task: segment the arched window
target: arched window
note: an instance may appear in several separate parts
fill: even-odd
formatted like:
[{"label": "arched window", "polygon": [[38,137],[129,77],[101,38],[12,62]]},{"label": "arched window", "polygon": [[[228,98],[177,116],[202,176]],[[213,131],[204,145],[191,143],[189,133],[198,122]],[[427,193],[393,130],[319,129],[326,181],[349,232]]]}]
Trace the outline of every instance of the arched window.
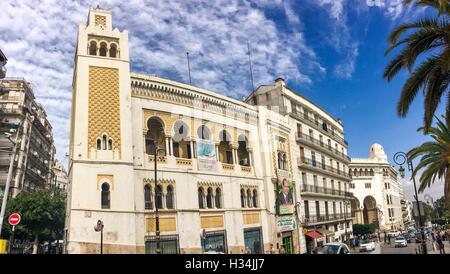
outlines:
[{"label": "arched window", "polygon": [[208,127],[204,125],[201,125],[197,130],[197,135],[200,139],[209,140],[211,135],[211,133]]},{"label": "arched window", "polygon": [[163,194],[161,185],[158,185],[156,188],[156,206],[158,209],[162,209],[163,207],[163,200],[162,202]]},{"label": "arched window", "polygon": [[287,170],[287,157],[285,153],[283,155],[282,165],[283,163],[282,167],[283,165],[283,170]]},{"label": "arched window", "polygon": [[110,207],[110,187],[108,183],[103,183],[101,186],[101,207],[104,209],[109,209]]},{"label": "arched window", "polygon": [[281,169],[282,169],[282,155],[279,151],[278,156],[278,168]]},{"label": "arched window", "polygon": [[95,41],[91,41],[89,47],[89,55],[94,55],[94,57],[97,53],[97,43]]},{"label": "arched window", "polygon": [[198,196],[199,208],[201,209],[205,208],[204,201],[204,191],[202,187],[199,187],[198,190]]},{"label": "arched window", "polygon": [[192,158],[191,151],[190,142],[188,142],[189,129],[188,125],[184,122],[180,120],[179,120],[174,123],[173,129],[174,131],[174,135],[172,139],[173,141],[173,155],[176,157],[184,158],[188,158],[188,159]]},{"label": "arched window", "polygon": [[233,164],[233,154],[231,148],[231,136],[226,130],[222,130],[219,134],[219,138],[220,142],[219,147],[219,158],[220,162],[229,164]]},{"label": "arched window", "polygon": [[257,190],[255,190],[257,189],[253,190],[253,198],[252,196],[253,200],[253,207],[257,208],[258,207],[257,198]]},{"label": "arched window", "polygon": [[374,176],[374,170],[372,169],[370,169],[370,176]]},{"label": "arched window", "polygon": [[152,190],[150,185],[148,183],[144,188],[144,193],[145,209],[153,209],[152,194]]},{"label": "arched window", "polygon": [[111,58],[116,58],[117,56],[117,46],[115,44],[111,44],[109,54]]},{"label": "arched window", "polygon": [[167,188],[166,203],[166,207],[169,209],[173,209],[174,207],[173,199],[174,197],[174,193],[173,188],[170,184]]},{"label": "arched window", "polygon": [[247,189],[247,205],[249,208],[253,206],[252,203],[252,197],[250,189]]},{"label": "arched window", "polygon": [[213,193],[211,186],[209,189],[208,187],[206,201],[207,202],[207,206],[208,208],[212,208],[212,191]]},{"label": "arched window", "polygon": [[217,208],[221,208],[221,189],[219,188],[216,189],[215,198],[215,207]]},{"label": "arched window", "polygon": [[112,150],[112,139],[109,139],[108,142],[108,150]]},{"label": "arched window", "polygon": [[237,152],[238,154],[239,164],[242,166],[250,166],[249,155],[248,151],[247,150],[247,143],[248,143],[246,138],[244,135],[240,135],[238,139],[238,144],[239,144]]},{"label": "arched window", "polygon": [[97,139],[97,144],[96,142],[97,146],[97,150],[101,150],[101,140],[99,139]]},{"label": "arched window", "polygon": [[145,138],[146,154],[153,155],[155,154],[155,145],[157,144],[159,149],[165,148],[165,144],[164,141],[165,137],[164,130],[164,126],[161,120],[157,117],[152,117],[147,121],[147,125],[148,131]]},{"label": "arched window", "polygon": [[244,189],[242,189],[240,190],[241,206],[243,208],[245,208],[245,193]]},{"label": "arched window", "polygon": [[107,46],[105,42],[102,42],[100,45],[99,55],[102,56],[106,57],[107,55]]},{"label": "arched window", "polygon": [[108,136],[104,135],[102,137],[102,149],[105,150],[107,149],[107,137]]}]

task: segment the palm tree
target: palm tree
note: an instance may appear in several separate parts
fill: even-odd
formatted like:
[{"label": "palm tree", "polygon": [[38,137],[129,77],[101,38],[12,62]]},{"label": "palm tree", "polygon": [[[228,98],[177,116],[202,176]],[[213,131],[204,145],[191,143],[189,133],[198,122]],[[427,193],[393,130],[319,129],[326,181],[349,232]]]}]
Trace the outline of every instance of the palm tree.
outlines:
[{"label": "palm tree", "polygon": [[424,127],[419,128],[418,131],[422,131],[431,137],[433,141],[426,142],[418,147],[414,148],[408,152],[408,157],[411,162],[416,158],[421,156],[420,161],[413,173],[412,176],[416,176],[419,171],[423,169],[420,179],[419,193],[423,192],[426,188],[431,186],[434,182],[436,178],[444,180],[444,195],[447,208],[450,208],[450,133],[449,128],[446,123],[442,122],[439,118],[436,117],[436,127],[430,127],[426,133]]},{"label": "palm tree", "polygon": [[[426,6],[437,10],[438,14],[436,18],[426,18],[414,22],[401,24],[392,31],[388,39],[389,45],[385,55],[390,54],[394,49],[401,48],[400,52],[394,57],[386,67],[384,72],[383,77],[390,81],[402,70],[409,70],[409,77],[403,86],[397,106],[397,113],[402,118],[406,116],[410,106],[419,91],[423,89],[424,97],[424,123],[425,133],[431,126],[433,117],[442,97],[446,97],[446,116],[450,117],[450,97],[448,86],[450,79],[450,50],[449,46],[450,40],[450,23],[449,25],[450,5],[449,0],[419,0],[414,2],[416,6]],[[417,58],[422,55],[425,57],[421,63],[415,66]],[[411,3],[413,0],[404,0],[406,4]]]}]

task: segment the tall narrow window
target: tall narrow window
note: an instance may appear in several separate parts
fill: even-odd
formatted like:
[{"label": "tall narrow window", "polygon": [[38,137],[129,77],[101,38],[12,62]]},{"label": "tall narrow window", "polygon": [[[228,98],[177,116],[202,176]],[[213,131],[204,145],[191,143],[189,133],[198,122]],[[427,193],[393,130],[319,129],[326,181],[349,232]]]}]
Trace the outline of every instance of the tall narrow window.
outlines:
[{"label": "tall narrow window", "polygon": [[156,188],[156,206],[158,209],[162,209],[163,207],[162,197],[163,195],[162,190],[162,186],[160,185],[159,184]]},{"label": "tall narrow window", "polygon": [[166,207],[169,209],[173,209],[174,207],[174,202],[173,204],[174,197],[174,193],[173,188],[170,184],[167,188],[166,203]]},{"label": "tall narrow window", "polygon": [[97,45],[95,41],[91,41],[90,43],[89,50],[89,55],[94,55],[94,57],[97,53]]},{"label": "tall narrow window", "polygon": [[107,139],[106,135],[103,135],[102,140],[102,149],[105,150],[107,149]]},{"label": "tall narrow window", "polygon": [[99,139],[97,139],[97,150],[101,150],[101,140]]},{"label": "tall narrow window", "polygon": [[111,44],[110,51],[110,57],[115,58],[116,58],[117,54],[117,46],[115,44]]},{"label": "tall narrow window", "polygon": [[247,205],[249,208],[254,206],[252,204],[252,199],[251,190],[249,189],[247,189]]},{"label": "tall narrow window", "polygon": [[256,188],[254,191],[253,189],[253,198],[252,196],[253,200],[253,207],[257,208],[258,206],[257,197],[258,197]]},{"label": "tall narrow window", "polygon": [[305,200],[304,202],[305,218],[308,219],[309,219],[309,214],[310,216],[309,209],[309,201]]},{"label": "tall narrow window", "polygon": [[103,209],[107,209],[110,208],[110,187],[108,183],[103,183],[101,187],[101,206]]},{"label": "tall narrow window", "polygon": [[215,200],[215,206],[216,208],[220,208],[222,207],[221,204],[221,189],[219,188],[216,189]]},{"label": "tall narrow window", "polygon": [[198,188],[198,196],[199,208],[201,209],[205,208],[204,201],[204,192],[203,188],[199,187],[201,188]]},{"label": "tall narrow window", "polygon": [[240,190],[241,206],[243,208],[245,208],[245,193],[244,189],[242,189]]},{"label": "tall narrow window", "polygon": [[151,186],[148,183],[146,186],[145,184],[144,191],[145,209],[153,209],[152,196]]},{"label": "tall narrow window", "polygon": [[102,42],[100,45],[99,55],[102,56],[106,57],[107,55],[107,47],[106,43]]},{"label": "tall narrow window", "polygon": [[108,150],[112,150],[112,141],[110,138],[108,141]]},{"label": "tall narrow window", "polygon": [[210,187],[209,189],[208,187],[206,200],[207,202],[207,206],[208,208],[212,208],[212,188]]}]

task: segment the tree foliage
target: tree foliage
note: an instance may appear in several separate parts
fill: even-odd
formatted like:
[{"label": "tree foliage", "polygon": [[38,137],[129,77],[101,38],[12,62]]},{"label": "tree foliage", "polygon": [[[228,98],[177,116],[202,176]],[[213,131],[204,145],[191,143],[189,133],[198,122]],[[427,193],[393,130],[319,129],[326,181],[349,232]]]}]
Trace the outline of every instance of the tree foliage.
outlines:
[{"label": "tree foliage", "polygon": [[356,235],[363,235],[372,234],[374,233],[376,229],[376,225],[374,224],[353,224],[353,234]]}]

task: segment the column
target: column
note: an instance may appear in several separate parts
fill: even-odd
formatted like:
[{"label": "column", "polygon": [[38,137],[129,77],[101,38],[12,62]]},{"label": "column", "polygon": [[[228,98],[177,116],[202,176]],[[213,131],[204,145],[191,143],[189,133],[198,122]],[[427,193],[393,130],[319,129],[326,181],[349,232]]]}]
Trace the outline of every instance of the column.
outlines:
[{"label": "column", "polygon": [[249,166],[252,166],[253,164],[253,154],[251,149],[248,149],[248,156]]},{"label": "column", "polygon": [[169,150],[169,137],[166,136],[165,138],[165,142],[166,156],[168,156],[170,151]]},{"label": "column", "polygon": [[195,158],[194,155],[194,149],[193,145],[194,147],[194,143],[191,139],[190,142],[190,149],[191,159],[194,158]]},{"label": "column", "polygon": [[220,162],[219,147],[219,143],[216,143],[215,147],[216,151],[217,161]]},{"label": "column", "polygon": [[238,145],[234,144],[231,144],[233,159],[233,164],[239,164],[238,161],[238,157],[237,153]]},{"label": "column", "polygon": [[171,139],[169,141],[170,155],[173,155],[173,141],[172,137],[168,137]]}]

